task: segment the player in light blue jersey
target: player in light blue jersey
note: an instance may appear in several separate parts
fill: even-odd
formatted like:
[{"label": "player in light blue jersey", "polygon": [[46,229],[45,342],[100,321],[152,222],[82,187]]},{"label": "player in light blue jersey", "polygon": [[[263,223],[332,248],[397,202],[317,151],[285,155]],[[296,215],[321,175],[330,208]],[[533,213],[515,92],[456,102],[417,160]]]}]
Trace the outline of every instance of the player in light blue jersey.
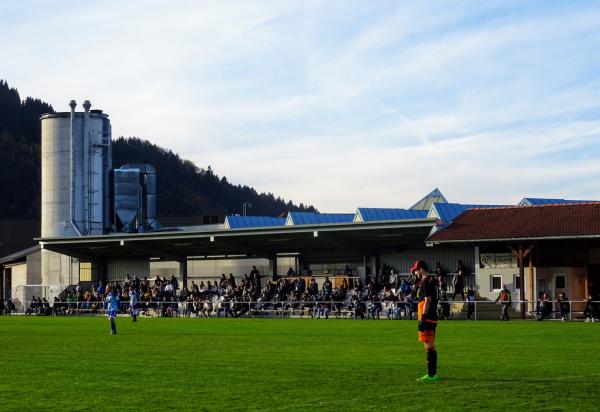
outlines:
[{"label": "player in light blue jersey", "polygon": [[132,287],[130,285],[129,290],[129,299],[130,297],[129,311],[134,322],[138,321],[137,320],[138,312],[138,294],[136,290]]},{"label": "player in light blue jersey", "polygon": [[108,316],[110,321],[111,330],[110,335],[117,335],[116,324],[115,319],[119,310],[119,297],[117,289],[112,290],[112,288],[107,288],[107,296],[105,302],[106,307]]}]

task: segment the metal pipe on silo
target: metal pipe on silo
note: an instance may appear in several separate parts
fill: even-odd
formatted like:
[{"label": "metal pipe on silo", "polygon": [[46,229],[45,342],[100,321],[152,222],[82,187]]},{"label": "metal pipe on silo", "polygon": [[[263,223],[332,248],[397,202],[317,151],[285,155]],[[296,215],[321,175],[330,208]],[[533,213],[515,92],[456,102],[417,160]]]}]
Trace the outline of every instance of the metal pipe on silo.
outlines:
[{"label": "metal pipe on silo", "polygon": [[[91,191],[93,186],[91,180],[92,176],[91,172],[92,162],[92,150],[90,142],[90,113],[91,103],[89,100],[85,100],[83,104],[84,111],[83,124],[83,154],[87,157],[87,161],[83,165],[82,177],[83,203],[83,214],[85,223],[84,230],[84,234],[91,234],[91,229],[92,216],[91,203],[92,195]],[[84,191],[87,186],[87,193]],[[87,178],[87,185],[85,183]]]},{"label": "metal pipe on silo", "polygon": [[70,223],[77,234],[81,237],[82,232],[77,223],[75,219],[75,158],[74,160],[75,152],[75,141],[76,137],[75,128],[75,109],[77,105],[76,100],[71,100],[69,104],[71,109],[70,118],[70,192],[71,190],[70,197],[71,201],[70,210]]}]

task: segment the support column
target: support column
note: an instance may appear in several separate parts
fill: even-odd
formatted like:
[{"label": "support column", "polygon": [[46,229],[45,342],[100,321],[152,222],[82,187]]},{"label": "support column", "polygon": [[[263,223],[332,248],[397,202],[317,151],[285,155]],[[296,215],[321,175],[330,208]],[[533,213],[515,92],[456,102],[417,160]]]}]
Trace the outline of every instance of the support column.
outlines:
[{"label": "support column", "polygon": [[518,251],[511,248],[512,253],[517,259],[519,269],[520,283],[521,283],[519,300],[521,301],[520,308],[520,316],[521,320],[525,320],[526,304],[524,303],[525,299],[524,278],[525,271],[524,268],[524,259],[528,256],[532,249],[533,245],[529,246],[527,250],[523,250],[522,245],[519,245]]},{"label": "support column", "polygon": [[278,277],[277,262],[277,256],[275,255],[271,255],[269,258],[269,270],[271,273],[273,281],[274,279],[275,281]]},{"label": "support column", "polygon": [[180,259],[179,263],[180,265],[180,269],[182,288],[188,287],[187,286],[188,269],[187,264],[187,256],[184,258]]},{"label": "support column", "polygon": [[[533,255],[534,254],[530,253],[529,258],[529,301],[531,302],[535,302],[534,288],[535,282],[534,278],[533,261]],[[522,282],[522,286],[524,286],[524,282]]]}]

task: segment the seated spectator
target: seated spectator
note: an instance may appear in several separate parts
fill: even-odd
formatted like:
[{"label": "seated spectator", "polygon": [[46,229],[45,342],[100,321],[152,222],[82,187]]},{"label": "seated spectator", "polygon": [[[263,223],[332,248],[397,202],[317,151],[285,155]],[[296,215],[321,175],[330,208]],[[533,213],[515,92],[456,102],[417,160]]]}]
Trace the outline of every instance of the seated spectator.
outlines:
[{"label": "seated spectator", "polygon": [[322,315],[325,316],[325,319],[328,319],[331,309],[331,302],[328,297],[327,297],[324,293],[318,303],[317,308],[316,318],[319,319]]}]

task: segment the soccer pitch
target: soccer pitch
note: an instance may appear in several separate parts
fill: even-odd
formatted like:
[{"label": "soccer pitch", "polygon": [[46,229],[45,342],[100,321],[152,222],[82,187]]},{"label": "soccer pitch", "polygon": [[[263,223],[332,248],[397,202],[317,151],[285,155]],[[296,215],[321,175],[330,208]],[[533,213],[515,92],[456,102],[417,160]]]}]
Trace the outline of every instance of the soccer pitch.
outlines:
[{"label": "soccer pitch", "polygon": [[377,321],[282,319],[220,319],[142,318],[135,324],[128,318],[117,318],[118,335],[110,337],[108,319],[98,317],[67,318],[19,317],[0,317],[1,372],[0,401],[3,410],[61,409],[164,410],[261,410],[278,411],[301,410],[345,411],[354,410],[597,410],[600,403],[600,324],[545,322],[475,322],[455,321],[439,322],[437,344],[440,382],[426,383],[415,381],[426,372],[425,353],[417,338],[416,321]]}]

